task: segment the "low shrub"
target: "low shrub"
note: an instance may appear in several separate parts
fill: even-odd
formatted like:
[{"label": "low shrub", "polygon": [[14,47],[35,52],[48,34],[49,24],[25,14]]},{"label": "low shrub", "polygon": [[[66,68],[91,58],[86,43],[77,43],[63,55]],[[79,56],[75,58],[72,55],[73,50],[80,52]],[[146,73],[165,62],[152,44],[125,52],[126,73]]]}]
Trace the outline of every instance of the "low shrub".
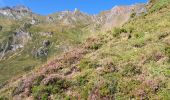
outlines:
[{"label": "low shrub", "polygon": [[131,65],[132,64],[128,65],[123,68],[122,75],[127,77],[130,76],[128,77],[133,76],[137,74],[141,74],[141,68],[140,70],[139,66]]},{"label": "low shrub", "polygon": [[134,18],[136,15],[136,13],[134,12],[129,16],[132,18]]},{"label": "low shrub", "polygon": [[88,59],[83,59],[80,63],[79,65],[81,69],[88,68],[97,68],[101,66],[100,63],[99,65],[97,61],[92,61]]},{"label": "low shrub", "polygon": [[2,27],[3,28],[0,24],[0,31],[2,31]]},{"label": "low shrub", "polygon": [[[53,81],[49,81],[49,83],[45,85],[40,85],[32,87],[32,89],[31,89],[33,97],[37,100],[37,99],[40,100],[48,100],[48,97],[53,94],[62,94],[66,88],[67,89],[70,85],[70,82],[66,81],[67,80],[57,78],[54,82],[54,79]],[[44,77],[40,77],[40,81],[42,78]]]},{"label": "low shrub", "polygon": [[97,50],[103,45],[100,43],[94,43],[93,45],[89,47],[89,49],[96,50]]},{"label": "low shrub", "polygon": [[165,47],[165,53],[170,59],[170,46],[166,46],[168,47]]},{"label": "low shrub", "polygon": [[32,93],[33,97],[37,100],[48,100],[48,96],[50,95],[52,90],[52,86],[34,86],[32,89]]},{"label": "low shrub", "polygon": [[8,98],[6,97],[0,97],[0,100],[8,100]]},{"label": "low shrub", "polygon": [[116,37],[122,33],[127,33],[127,30],[123,28],[114,28],[113,35],[115,37]]},{"label": "low shrub", "polygon": [[86,74],[85,76],[81,76],[77,78],[77,85],[80,86],[84,86],[88,81],[86,77],[87,77]]}]

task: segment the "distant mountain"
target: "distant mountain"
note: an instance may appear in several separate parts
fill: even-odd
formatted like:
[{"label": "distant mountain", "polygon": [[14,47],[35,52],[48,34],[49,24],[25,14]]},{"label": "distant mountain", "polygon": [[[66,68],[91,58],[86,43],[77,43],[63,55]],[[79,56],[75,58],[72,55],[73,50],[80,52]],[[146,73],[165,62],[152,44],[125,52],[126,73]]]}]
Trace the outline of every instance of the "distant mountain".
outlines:
[{"label": "distant mountain", "polygon": [[42,19],[37,18],[39,17],[42,16],[34,13],[28,8],[24,6],[20,6],[8,7],[0,8],[0,16],[2,16],[10,18],[17,20],[18,19],[26,18],[43,21],[50,22],[52,23],[55,22],[67,25],[80,24],[99,24],[103,26],[105,28],[109,28],[122,25],[124,23],[129,19],[131,14],[133,13],[140,14],[143,12],[146,12],[146,9],[144,4],[138,4],[140,5],[126,6],[117,6],[113,8],[110,10],[102,12],[101,13],[96,15],[92,15],[86,14],[82,12],[77,9],[74,10],[76,11],[65,11],[59,12],[55,14],[47,15],[49,16],[43,16],[46,17],[46,20]]},{"label": "distant mountain", "polygon": [[24,6],[16,6],[12,7],[8,7],[0,8],[0,16],[6,17],[14,19],[22,19],[23,17],[27,17],[32,16],[33,13],[32,12],[30,9]]}]

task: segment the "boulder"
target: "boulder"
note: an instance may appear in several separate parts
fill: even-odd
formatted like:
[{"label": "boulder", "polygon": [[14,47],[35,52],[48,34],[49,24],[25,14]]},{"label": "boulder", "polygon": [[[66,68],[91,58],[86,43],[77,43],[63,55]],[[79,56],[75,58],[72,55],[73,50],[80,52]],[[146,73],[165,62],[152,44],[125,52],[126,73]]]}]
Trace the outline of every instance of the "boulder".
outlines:
[{"label": "boulder", "polygon": [[41,47],[36,51],[36,55],[34,56],[39,57],[43,57],[48,55],[48,48]]},{"label": "boulder", "polygon": [[44,40],[43,42],[43,46],[46,47],[48,47],[50,45],[50,41],[48,40]]}]

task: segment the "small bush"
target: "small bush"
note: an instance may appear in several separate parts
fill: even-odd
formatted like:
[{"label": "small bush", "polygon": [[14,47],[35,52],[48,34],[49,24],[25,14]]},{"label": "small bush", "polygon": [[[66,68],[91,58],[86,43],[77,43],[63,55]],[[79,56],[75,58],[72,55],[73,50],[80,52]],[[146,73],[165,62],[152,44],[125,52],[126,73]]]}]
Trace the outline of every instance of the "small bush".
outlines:
[{"label": "small bush", "polygon": [[23,27],[25,29],[23,30],[28,30],[31,26],[31,24],[29,23],[25,23]]},{"label": "small bush", "polygon": [[10,100],[6,97],[0,97],[0,100]]},{"label": "small bush", "polygon": [[[68,88],[70,86],[70,82],[66,81],[67,80],[57,78],[55,81],[53,78],[53,81],[49,81],[47,85],[41,85],[35,86],[31,89],[33,97],[37,100],[37,99],[40,100],[48,100],[48,97],[53,94],[62,94],[64,90]],[[42,80],[43,76],[42,76],[36,81],[38,81]]]},{"label": "small bush", "polygon": [[136,38],[141,38],[145,36],[145,33],[135,33],[134,36]]},{"label": "small bush", "polygon": [[82,76],[77,78],[77,82],[78,86],[83,86],[89,81],[86,79],[86,75],[84,76]]},{"label": "small bush", "polygon": [[132,18],[134,18],[136,15],[136,13],[134,12],[129,16]]},{"label": "small bush", "polygon": [[123,28],[115,28],[113,34],[114,37],[116,37],[122,33],[127,33],[127,30]]},{"label": "small bush", "polygon": [[41,75],[37,77],[34,81],[34,85],[38,86],[39,84],[40,86],[41,81],[46,77],[43,75]]},{"label": "small bush", "polygon": [[92,61],[88,59],[83,59],[80,63],[79,65],[81,69],[88,68],[97,68],[101,66],[100,63],[99,65],[97,61]]},{"label": "small bush", "polygon": [[165,48],[165,49],[166,56],[167,54],[170,59],[170,46],[168,46]]},{"label": "small bush", "polygon": [[129,27],[128,30],[129,33],[131,33],[135,30],[134,29],[133,27]]},{"label": "small bush", "polygon": [[114,94],[116,93],[117,89],[117,81],[113,73],[108,73],[110,74],[107,74],[104,76],[105,80],[104,84],[100,86],[99,91],[100,95],[103,97],[111,98],[114,99]]},{"label": "small bush", "polygon": [[100,43],[94,43],[93,45],[89,47],[89,49],[96,50],[97,50],[103,45]]},{"label": "small bush", "polygon": [[2,27],[3,28],[0,24],[0,31],[2,31]]},{"label": "small bush", "polygon": [[51,94],[52,86],[34,86],[32,89],[32,93],[34,98],[37,100],[48,100],[48,96]]}]

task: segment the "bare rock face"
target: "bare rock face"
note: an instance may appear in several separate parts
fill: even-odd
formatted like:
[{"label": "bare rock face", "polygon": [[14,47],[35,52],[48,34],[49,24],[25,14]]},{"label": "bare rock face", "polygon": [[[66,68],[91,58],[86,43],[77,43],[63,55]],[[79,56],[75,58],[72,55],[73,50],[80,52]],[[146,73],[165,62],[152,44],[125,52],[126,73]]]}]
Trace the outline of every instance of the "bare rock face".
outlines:
[{"label": "bare rock face", "polygon": [[31,34],[27,32],[21,31],[16,32],[14,33],[12,38],[12,42],[11,47],[12,45],[12,50],[14,51],[20,48],[23,48],[31,39]]},{"label": "bare rock face", "polygon": [[100,28],[98,29],[106,29],[106,30],[110,29],[114,27],[118,27],[122,25],[130,19],[132,13],[135,13],[136,16],[139,16],[141,13],[146,12],[146,9],[144,4],[137,4],[139,5],[125,6],[116,6],[114,7],[110,10],[99,13],[101,14],[93,15],[89,15],[85,13],[82,12],[76,8],[74,11],[65,11],[59,12],[55,14],[49,15],[48,18],[50,22],[57,22],[66,25],[73,25],[71,26],[78,24],[76,23],[81,23],[85,25],[90,25],[95,26]]},{"label": "bare rock face", "polygon": [[19,31],[17,32],[15,32],[13,36],[13,43],[15,44],[19,44],[24,45],[28,43],[31,39],[31,34],[29,32]]},{"label": "bare rock face", "polygon": [[28,8],[22,5],[18,5],[20,6],[14,6],[13,9],[17,11],[24,12],[30,12],[32,11]]},{"label": "bare rock face", "polygon": [[140,5],[124,6],[116,6],[111,9],[111,10],[103,12],[99,15],[99,19],[101,22],[102,24],[103,22],[103,29],[110,29],[114,27],[119,27],[129,20],[131,16],[132,13],[136,13],[134,14],[138,16],[142,13],[146,13],[146,10],[145,5],[140,4]]},{"label": "bare rock face", "polygon": [[22,30],[16,32],[1,43],[0,44],[0,60],[2,60],[5,56],[7,54],[11,52],[16,52],[16,50],[23,48],[24,48],[24,47],[31,39],[31,34],[27,32],[21,31]]},{"label": "bare rock face", "polygon": [[50,15],[49,17],[55,21],[58,21],[56,22],[61,23],[67,25],[74,25],[78,23],[79,22],[84,23],[82,24],[87,24],[91,23],[91,19],[92,20],[90,15],[83,13],[77,9],[73,10],[75,11],[68,11],[70,10],[59,12],[55,14]]}]

